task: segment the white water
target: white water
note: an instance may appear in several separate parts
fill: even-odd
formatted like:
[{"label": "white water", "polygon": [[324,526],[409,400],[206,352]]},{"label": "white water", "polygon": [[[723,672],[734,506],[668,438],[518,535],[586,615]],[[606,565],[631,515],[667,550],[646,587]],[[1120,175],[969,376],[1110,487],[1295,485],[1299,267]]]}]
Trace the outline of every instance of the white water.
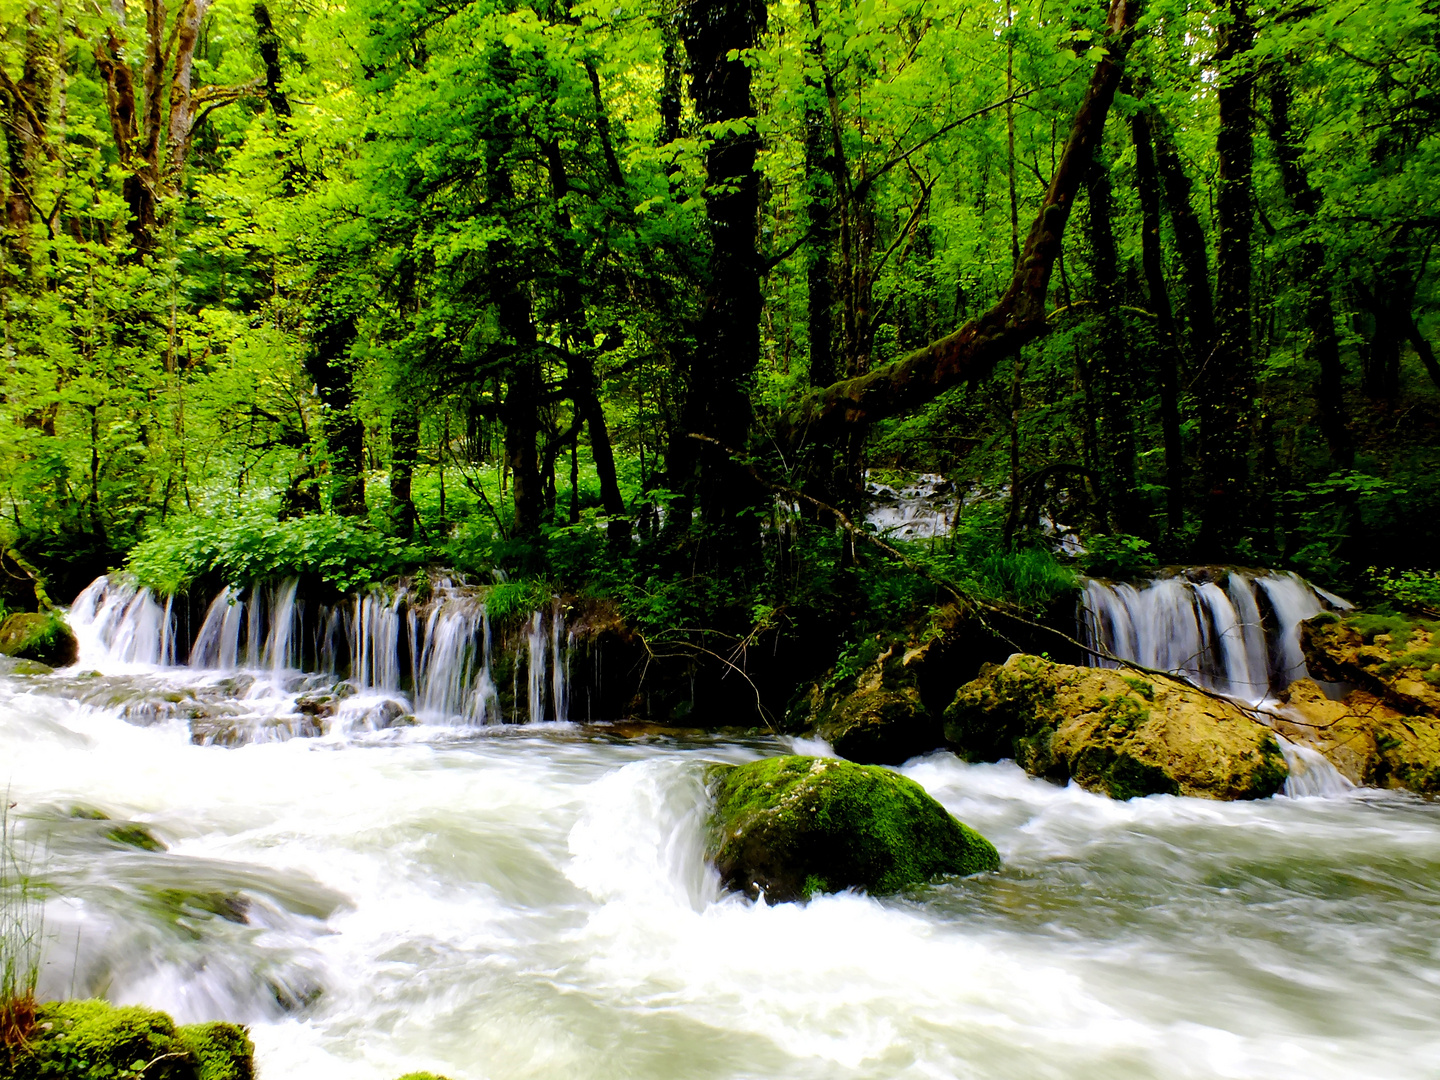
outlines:
[{"label": "white water", "polygon": [[[229,673],[242,672],[261,678],[250,696],[295,697],[297,691],[320,684],[298,678],[303,672],[349,679],[367,706],[390,699],[421,722],[487,724],[526,719],[537,722],[567,719],[570,637],[564,630],[564,615],[557,602],[550,611],[533,613],[523,630],[524,666],[527,690],[524,715],[504,716],[492,669],[494,639],[485,604],[478,595],[441,580],[427,599],[414,598],[403,588],[391,593],[370,589],[317,612],[308,625],[296,578],[225,588],[211,601],[187,655],[189,667]],[[162,603],[147,590],[102,576],[83,591],[72,606],[69,618],[79,641],[79,666],[109,671],[175,666],[185,651],[171,597]]]},{"label": "white water", "polygon": [[[48,835],[45,873],[56,886],[43,988],[49,994],[93,993],[170,1010],[182,1021],[218,1017],[250,1023],[264,1080],[385,1080],[424,1067],[456,1080],[488,1078],[1064,1078],[1068,1080],[1304,1077],[1308,1080],[1433,1077],[1440,1039],[1440,806],[1392,794],[1225,804],[1161,797],[1122,803],[1029,779],[1011,765],[971,766],[939,753],[903,770],[1000,847],[1006,870],[881,901],[851,894],[771,908],[720,895],[702,859],[705,764],[785,750],[780,740],[629,743],[578,727],[424,728],[219,749],[193,746],[182,722],[133,727],[117,714],[53,696],[77,680],[64,675],[0,680],[0,770],[34,840]],[[143,852],[104,839],[108,823],[66,817],[76,804],[146,824],[170,850]],[[145,688],[219,676],[172,669],[117,678]]]},{"label": "white water", "polygon": [[[1307,674],[1300,642],[1300,623],[1330,608],[1349,608],[1348,602],[1315,588],[1294,573],[1264,573],[1253,576],[1234,569],[1226,574],[1225,588],[1210,580],[1193,581],[1179,575],[1158,578],[1141,587],[1092,579],[1085,582],[1080,607],[1080,628],[1085,644],[1145,666],[1184,675],[1206,687],[1255,704]],[[1099,659],[1100,666],[1115,666],[1113,661]]]}]

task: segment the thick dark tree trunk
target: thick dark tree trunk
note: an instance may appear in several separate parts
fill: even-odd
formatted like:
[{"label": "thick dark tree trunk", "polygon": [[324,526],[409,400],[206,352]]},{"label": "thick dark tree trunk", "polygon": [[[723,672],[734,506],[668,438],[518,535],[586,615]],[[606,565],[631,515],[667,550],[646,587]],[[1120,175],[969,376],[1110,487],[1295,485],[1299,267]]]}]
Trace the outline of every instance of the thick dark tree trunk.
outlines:
[{"label": "thick dark tree trunk", "polygon": [[1405,311],[1403,318],[1403,328],[1406,335],[1428,375],[1437,388],[1440,388],[1440,361],[1437,361],[1435,350],[1429,341],[1422,333],[1411,312]]},{"label": "thick dark tree trunk", "polygon": [[1142,215],[1142,265],[1151,309],[1156,316],[1161,340],[1154,356],[1160,400],[1161,424],[1165,458],[1167,527],[1173,535],[1184,525],[1184,457],[1179,400],[1179,335],[1164,274],[1161,241],[1160,180],[1155,158],[1149,115],[1142,108],[1131,115],[1132,140],[1136,153],[1136,184]]},{"label": "thick dark tree trunk", "polygon": [[[1338,469],[1350,469],[1354,463],[1354,448],[1344,402],[1344,374],[1340,354],[1324,245],[1310,233],[1300,244],[1294,269],[1295,283],[1304,298],[1307,332],[1306,353],[1319,369],[1316,393],[1320,427],[1328,448],[1333,466]],[[1321,202],[1321,193],[1310,182],[1302,161],[1300,143],[1293,130],[1290,118],[1291,86],[1284,71],[1276,71],[1270,81],[1271,125],[1284,188],[1294,211],[1308,230],[1313,229]]]},{"label": "thick dark tree trunk", "polygon": [[1100,329],[1095,346],[1097,361],[1095,370],[1100,408],[1100,423],[1103,447],[1102,468],[1112,531],[1131,534],[1142,532],[1143,526],[1135,475],[1135,437],[1132,399],[1137,389],[1126,345],[1120,314],[1120,291],[1119,260],[1113,233],[1110,174],[1102,152],[1097,151],[1092,161],[1088,186],[1089,206],[1089,234]]},{"label": "thick dark tree trunk", "polygon": [[256,25],[258,48],[265,70],[265,92],[267,101],[277,117],[288,118],[293,114],[287,96],[281,89],[283,77],[280,61],[280,38],[275,29],[267,5],[258,2],[251,10]]},{"label": "thick dark tree trunk", "polygon": [[1197,372],[1196,395],[1200,424],[1199,457],[1203,483],[1201,510],[1201,544],[1205,557],[1225,556],[1232,548],[1246,522],[1251,413],[1255,390],[1250,306],[1253,208],[1252,145],[1254,75],[1251,54],[1254,32],[1246,0],[1229,0],[1217,48],[1219,128],[1217,138],[1218,174],[1217,214],[1219,235],[1215,346]]},{"label": "thick dark tree trunk", "polygon": [[[750,436],[754,374],[759,359],[762,261],[755,247],[760,181],[754,166],[760,138],[753,130],[734,130],[715,139],[706,150],[706,211],[712,245],[707,301],[700,322],[683,417],[687,433],[700,436],[697,495],[705,524],[734,545],[724,549],[728,556],[742,555],[759,540],[755,517],[748,512],[763,496],[747,470],[727,451],[744,450]],[[684,9],[681,27],[690,64],[691,92],[701,124],[746,121],[755,115],[750,93],[750,67],[732,53],[754,47],[767,22],[765,0],[694,0]]]}]

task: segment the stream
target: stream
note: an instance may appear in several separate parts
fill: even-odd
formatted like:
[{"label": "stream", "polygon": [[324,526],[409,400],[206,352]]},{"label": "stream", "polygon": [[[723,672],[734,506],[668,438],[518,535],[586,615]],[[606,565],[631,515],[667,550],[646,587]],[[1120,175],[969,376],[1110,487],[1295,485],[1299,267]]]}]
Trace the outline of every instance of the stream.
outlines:
[{"label": "stream", "polygon": [[721,893],[703,858],[706,764],[826,747],[779,737],[619,737],[604,726],[558,722],[333,730],[323,737],[261,739],[231,748],[195,745],[185,719],[135,712],[134,702],[208,693],[260,723],[294,703],[270,671],[249,685],[222,672],[89,656],[52,675],[0,675],[0,766],[38,871],[50,885],[42,995],[95,996],[167,1010],[181,1022],[220,1018],[249,1023],[263,1080],[387,1080],[423,1068],[451,1078],[1063,1078],[1067,1079],[1440,1077],[1440,805],[1400,793],[1372,791],[1227,804],[1161,796],[1123,803],[1030,778],[1011,764],[969,765],[942,751],[901,769],[998,846],[1004,870],[880,900],[850,893],[774,908]]}]

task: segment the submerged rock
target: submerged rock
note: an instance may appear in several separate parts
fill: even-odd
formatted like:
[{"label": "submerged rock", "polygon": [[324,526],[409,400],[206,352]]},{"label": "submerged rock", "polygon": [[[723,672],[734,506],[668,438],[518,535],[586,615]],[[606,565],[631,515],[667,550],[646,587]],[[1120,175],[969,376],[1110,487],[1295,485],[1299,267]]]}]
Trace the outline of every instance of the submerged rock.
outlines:
[{"label": "submerged rock", "polygon": [[75,664],[78,654],[78,642],[68,626],[54,613],[18,613],[8,616],[0,625],[0,654],[55,667],[62,667]]},{"label": "submerged rock", "polygon": [[125,1077],[142,1075],[150,1080],[254,1080],[253,1046],[244,1028],[233,1024],[216,1022],[177,1027],[168,1015],[138,1006],[116,1007],[100,1000],[47,1003],[37,1008],[35,1030],[26,1041],[5,1051],[9,1054],[7,1080],[39,1080],[43,1077]]},{"label": "submerged rock", "polygon": [[1087,789],[1123,799],[1155,794],[1175,794],[1227,800],[1265,798],[1279,791],[1287,776],[1287,767],[1272,730],[1237,707],[1170,678],[1132,675],[1120,670],[1063,665],[1019,653],[961,688],[945,714],[945,735],[950,744],[970,760],[991,761],[1011,757],[1031,774],[1062,782],[1072,779]]},{"label": "submerged rock", "polygon": [[763,892],[769,902],[803,901],[815,895],[855,888],[877,895],[896,892],[943,874],[964,875],[1000,868],[999,855],[986,839],[957,821],[917,783],[883,768],[830,759],[786,755],[727,768],[720,777],[711,827],[711,855],[724,885],[755,898]]}]

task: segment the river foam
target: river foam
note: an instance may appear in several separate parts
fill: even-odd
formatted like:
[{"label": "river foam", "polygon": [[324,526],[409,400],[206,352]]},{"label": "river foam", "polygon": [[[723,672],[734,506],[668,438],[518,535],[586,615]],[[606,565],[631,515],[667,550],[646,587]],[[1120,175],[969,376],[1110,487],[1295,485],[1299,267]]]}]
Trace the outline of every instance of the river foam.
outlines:
[{"label": "river foam", "polygon": [[[573,724],[487,730],[434,727],[223,748],[193,746],[180,721],[140,727],[48,692],[64,676],[0,681],[0,767],[56,887],[43,988],[148,1003],[188,1020],[220,1017],[250,1022],[266,1078],[385,1080],[424,1067],[457,1080],[522,1077],[975,1077],[980,1078],[1423,1077],[1440,1057],[1440,806],[1379,792],[1229,805],[1163,796],[1123,803],[1031,779],[1009,764],[976,766],[936,753],[903,770],[1000,847],[1004,871],[883,900],[850,893],[773,907],[721,893],[703,858],[706,765],[788,750],[782,740],[625,742]],[[169,850],[148,852],[105,838],[111,823],[69,816],[77,806],[147,827]]]}]

